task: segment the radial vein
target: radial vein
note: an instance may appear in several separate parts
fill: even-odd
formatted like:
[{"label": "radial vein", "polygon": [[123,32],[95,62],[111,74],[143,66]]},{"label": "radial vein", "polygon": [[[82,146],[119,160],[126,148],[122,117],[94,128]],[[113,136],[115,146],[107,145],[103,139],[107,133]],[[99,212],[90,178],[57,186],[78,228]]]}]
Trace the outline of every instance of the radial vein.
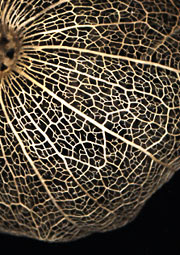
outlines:
[{"label": "radial vein", "polygon": [[128,61],[129,62],[134,62],[140,64],[148,65],[152,65],[160,68],[168,70],[173,72],[180,73],[180,70],[177,69],[172,67],[166,66],[162,64],[144,60],[136,59],[128,57],[117,55],[95,51],[87,49],[78,48],[74,47],[60,45],[56,45],[50,46],[52,45],[48,45],[44,46],[25,46],[24,45],[23,50],[28,49],[36,50],[49,49],[61,49],[81,52],[91,54],[98,55],[103,57],[119,59]]},{"label": "radial vein", "polygon": [[69,0],[60,0],[56,3],[51,5],[39,12],[34,16],[31,17],[25,21],[23,23],[19,24],[18,28],[19,30],[23,27],[24,27],[29,23],[37,18],[48,11],[48,10],[52,9],[57,6],[63,3],[71,1]]},{"label": "radial vein", "polygon": [[66,215],[57,203],[49,190],[45,182],[42,178],[36,167],[33,162],[31,158],[28,154],[22,141],[20,137],[16,131],[16,130],[12,124],[12,122],[10,120],[4,104],[3,102],[2,95],[2,90],[0,90],[0,103],[5,116],[8,124],[13,132],[18,142],[19,143],[24,154],[31,165],[34,171],[38,177],[46,191],[48,195],[56,207],[61,212],[65,219],[75,225],[75,222]]},{"label": "radial vein", "polygon": [[148,151],[140,146],[134,143],[119,135],[111,130],[110,130],[96,121],[90,117],[86,115],[77,109],[61,98],[60,98],[55,94],[47,88],[34,79],[29,75],[17,67],[16,70],[21,75],[25,78],[29,80],[33,83],[37,85],[39,87],[44,91],[46,92],[55,99],[67,107],[80,116],[91,123],[96,126],[104,132],[108,133],[113,136],[131,146],[141,151],[147,155],[153,160],[158,163],[167,167],[169,166],[169,165],[159,160],[155,157]]}]

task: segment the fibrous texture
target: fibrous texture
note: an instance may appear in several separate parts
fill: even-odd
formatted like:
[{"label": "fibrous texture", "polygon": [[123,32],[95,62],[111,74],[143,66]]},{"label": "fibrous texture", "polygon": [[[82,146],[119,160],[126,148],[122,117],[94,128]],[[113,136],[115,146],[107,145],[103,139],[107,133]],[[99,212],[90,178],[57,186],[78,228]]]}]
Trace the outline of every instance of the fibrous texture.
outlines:
[{"label": "fibrous texture", "polygon": [[107,231],[121,227],[133,219],[142,207],[147,199],[180,168],[180,0],[63,0],[0,0],[0,231],[48,241],[67,241],[80,238],[96,231]]}]

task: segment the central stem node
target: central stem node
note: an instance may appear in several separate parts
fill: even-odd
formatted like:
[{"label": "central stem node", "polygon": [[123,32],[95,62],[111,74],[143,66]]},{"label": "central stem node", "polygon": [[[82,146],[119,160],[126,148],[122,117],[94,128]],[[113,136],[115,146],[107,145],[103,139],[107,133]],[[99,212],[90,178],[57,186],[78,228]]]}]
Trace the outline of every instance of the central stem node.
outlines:
[{"label": "central stem node", "polygon": [[12,31],[3,29],[2,23],[0,26],[0,78],[2,77],[6,74],[11,70],[12,70],[14,66],[16,63],[18,57],[20,46],[19,39],[17,35]]}]

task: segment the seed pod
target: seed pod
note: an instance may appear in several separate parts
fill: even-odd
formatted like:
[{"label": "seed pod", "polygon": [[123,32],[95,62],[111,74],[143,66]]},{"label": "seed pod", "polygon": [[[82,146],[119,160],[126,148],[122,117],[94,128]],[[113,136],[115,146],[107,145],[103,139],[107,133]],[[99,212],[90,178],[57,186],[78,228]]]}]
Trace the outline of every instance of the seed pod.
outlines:
[{"label": "seed pod", "polygon": [[58,242],[75,240],[95,232],[104,232],[121,227],[134,219],[147,200],[158,189],[180,168],[180,38],[179,34],[180,28],[179,2],[164,0],[161,4],[154,0],[150,1],[84,0],[50,0],[46,1],[22,0],[1,0],[0,5],[0,231],[16,235],[48,241]]}]

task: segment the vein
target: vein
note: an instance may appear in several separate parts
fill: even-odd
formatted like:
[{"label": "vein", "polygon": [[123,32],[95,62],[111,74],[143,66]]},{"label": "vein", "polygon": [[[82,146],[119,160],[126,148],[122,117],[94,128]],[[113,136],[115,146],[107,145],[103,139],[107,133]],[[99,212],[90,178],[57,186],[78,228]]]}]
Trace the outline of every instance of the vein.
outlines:
[{"label": "vein", "polygon": [[96,121],[90,117],[86,115],[77,109],[61,98],[60,98],[55,94],[47,88],[34,79],[29,75],[17,67],[16,70],[17,72],[25,78],[29,80],[40,88],[45,92],[46,92],[55,99],[68,108],[75,112],[75,113],[91,123],[97,127],[103,131],[101,132],[106,132],[111,135],[131,146],[141,151],[151,158],[156,162],[162,165],[167,167],[169,166],[168,164],[161,161],[155,157],[148,151],[140,146],[134,143],[119,135],[111,130],[110,130]]},{"label": "vein", "polygon": [[150,65],[164,69],[177,73],[180,73],[180,70],[177,69],[172,67],[166,66],[165,65],[150,61],[138,59],[128,57],[124,56],[117,55],[95,51],[87,49],[78,48],[74,47],[59,45],[46,45],[44,46],[26,46],[22,49],[42,50],[43,49],[61,49],[73,51],[81,52],[89,54],[98,55],[104,57],[117,59],[124,60],[131,62],[137,63],[139,64]]},{"label": "vein", "polygon": [[17,140],[25,156],[29,162],[33,169],[35,173],[41,182],[47,193],[50,198],[55,206],[61,213],[67,221],[73,223],[71,224],[75,225],[75,222],[67,216],[57,203],[56,201],[49,190],[45,182],[41,176],[33,161],[27,152],[23,143],[19,135],[13,125],[9,117],[4,104],[2,96],[2,90],[0,90],[0,102],[2,109],[3,112],[8,124],[9,125]]},{"label": "vein", "polygon": [[[20,105],[21,106],[28,117],[31,123],[35,126],[37,130],[39,130],[41,134],[51,146],[55,151],[57,154],[61,159],[66,167],[66,171],[67,170],[69,174],[72,178],[89,198],[90,198],[98,204],[98,206],[109,212],[110,211],[109,209],[104,207],[100,204],[99,205],[98,201],[87,192],[75,177],[69,169],[67,162],[65,157],[60,153],[59,152],[45,132],[42,131],[38,125],[33,119],[21,102],[19,98],[15,92],[10,84],[9,85],[13,93],[16,97]],[[41,175],[39,175],[41,177],[41,181],[42,179]],[[84,150],[86,151],[85,148]],[[43,182],[45,183],[44,180]],[[49,192],[50,194],[50,191]]]},{"label": "vein", "polygon": [[70,0],[59,0],[58,2],[49,6],[38,13],[32,17],[31,17],[25,21],[20,24],[19,24],[18,28],[19,30],[23,28],[21,27],[26,27],[29,22],[30,24],[30,22],[35,20],[36,19],[40,16],[47,12],[48,11],[61,4],[66,2],[70,2]]}]

